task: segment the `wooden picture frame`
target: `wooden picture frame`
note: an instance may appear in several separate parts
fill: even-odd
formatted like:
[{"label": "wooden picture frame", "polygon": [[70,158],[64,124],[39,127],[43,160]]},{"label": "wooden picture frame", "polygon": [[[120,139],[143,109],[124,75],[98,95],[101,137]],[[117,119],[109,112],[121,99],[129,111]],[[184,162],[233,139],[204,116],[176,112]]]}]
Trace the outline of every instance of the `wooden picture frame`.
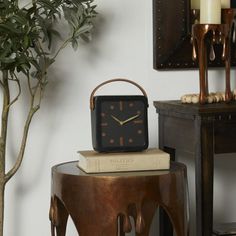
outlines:
[{"label": "wooden picture frame", "polygon": [[[198,61],[194,62],[192,59],[191,29],[191,20],[190,0],[153,0],[153,65],[154,69],[160,70],[167,69],[189,69],[198,68]],[[215,50],[216,57],[215,61],[208,61],[209,67],[224,67],[224,63],[221,59],[222,45],[216,45]],[[235,44],[231,44],[231,65],[234,66],[236,65],[236,48]],[[236,7],[236,3],[232,1],[232,7]]]},{"label": "wooden picture frame", "polygon": [[236,1],[235,0],[231,0],[231,6],[232,8],[236,8]]}]

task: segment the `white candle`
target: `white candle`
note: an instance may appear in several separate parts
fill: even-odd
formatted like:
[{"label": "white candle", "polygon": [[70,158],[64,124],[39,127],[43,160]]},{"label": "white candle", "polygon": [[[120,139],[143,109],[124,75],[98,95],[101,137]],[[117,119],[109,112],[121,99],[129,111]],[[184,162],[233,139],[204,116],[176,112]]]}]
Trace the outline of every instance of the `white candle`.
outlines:
[{"label": "white candle", "polygon": [[221,8],[223,9],[230,8],[230,0],[221,0]]},{"label": "white candle", "polygon": [[221,0],[201,0],[200,3],[200,23],[203,24],[220,24],[221,22]]},{"label": "white candle", "polygon": [[200,0],[191,0],[191,9],[200,9]]}]

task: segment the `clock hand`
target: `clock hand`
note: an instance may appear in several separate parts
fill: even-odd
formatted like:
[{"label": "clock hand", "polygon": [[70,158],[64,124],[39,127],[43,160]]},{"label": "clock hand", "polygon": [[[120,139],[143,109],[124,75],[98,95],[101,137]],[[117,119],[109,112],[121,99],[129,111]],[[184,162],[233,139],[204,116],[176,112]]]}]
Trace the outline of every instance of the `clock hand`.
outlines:
[{"label": "clock hand", "polygon": [[123,121],[122,120],[122,125],[135,119],[141,115],[139,114],[136,115],[131,117]]},{"label": "clock hand", "polygon": [[119,120],[119,119],[112,115],[110,116],[121,125],[123,125],[123,122]]}]

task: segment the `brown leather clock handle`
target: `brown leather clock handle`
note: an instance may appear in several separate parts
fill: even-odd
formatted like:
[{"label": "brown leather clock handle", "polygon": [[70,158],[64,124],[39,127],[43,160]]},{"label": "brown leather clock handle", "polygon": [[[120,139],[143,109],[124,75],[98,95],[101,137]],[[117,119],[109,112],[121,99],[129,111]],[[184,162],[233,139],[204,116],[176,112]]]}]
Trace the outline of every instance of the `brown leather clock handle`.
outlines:
[{"label": "brown leather clock handle", "polygon": [[135,86],[140,89],[144,96],[147,97],[147,95],[144,89],[138,84],[133,81],[127,79],[121,78],[116,78],[114,79],[108,80],[100,84],[96,87],[95,87],[90,96],[90,109],[93,110],[94,108],[94,100],[93,102],[94,95],[97,90],[104,85],[109,83],[121,81],[123,82],[127,82],[134,85]]}]

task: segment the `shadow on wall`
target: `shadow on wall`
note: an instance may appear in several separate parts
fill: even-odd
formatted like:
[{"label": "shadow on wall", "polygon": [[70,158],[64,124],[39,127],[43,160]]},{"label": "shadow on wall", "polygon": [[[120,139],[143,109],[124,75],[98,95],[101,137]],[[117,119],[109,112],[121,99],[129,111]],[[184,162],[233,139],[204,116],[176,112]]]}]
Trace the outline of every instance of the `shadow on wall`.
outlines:
[{"label": "shadow on wall", "polygon": [[[42,107],[34,116],[31,123],[28,136],[28,140],[26,144],[25,154],[23,160],[22,164],[17,174],[13,177],[15,185],[14,192],[14,202],[15,200],[14,208],[9,208],[13,213],[12,215],[14,218],[10,220],[14,226],[11,229],[11,235],[19,235],[22,230],[22,224],[21,220],[24,216],[24,211],[22,208],[21,200],[38,186],[43,174],[42,170],[47,160],[43,157],[48,157],[48,150],[51,143],[51,137],[43,133],[45,121],[44,119],[47,114],[42,112]],[[8,169],[12,168],[16,160],[20,148],[20,144],[23,133],[24,124],[28,110],[28,105],[29,101],[27,97],[23,97],[26,93],[22,93],[22,96],[17,106],[17,116],[14,115],[9,121],[9,126],[13,125],[13,128],[9,128],[8,133],[8,153],[10,160]],[[23,168],[26,161],[32,163],[30,171]],[[42,127],[42,134],[37,135],[36,131],[38,127]],[[53,120],[47,117],[48,127],[50,122],[53,124]],[[22,89],[24,86],[28,86],[22,82]],[[52,130],[55,129],[51,124]],[[48,131],[49,134],[53,132]],[[53,107],[50,108],[53,110]]]}]

